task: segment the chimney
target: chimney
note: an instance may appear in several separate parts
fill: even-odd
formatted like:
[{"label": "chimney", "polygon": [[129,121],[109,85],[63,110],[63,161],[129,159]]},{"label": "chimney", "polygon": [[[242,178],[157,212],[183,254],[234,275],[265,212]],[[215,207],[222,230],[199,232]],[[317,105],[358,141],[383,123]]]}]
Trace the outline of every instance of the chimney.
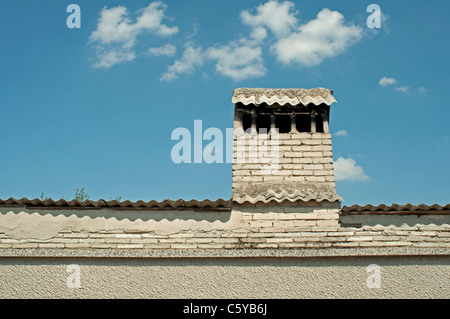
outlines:
[{"label": "chimney", "polygon": [[331,135],[329,131],[329,123],[330,105],[336,101],[331,90],[323,88],[303,89],[281,89],[239,88],[233,91],[232,101],[235,105],[234,120],[234,138],[232,176],[232,200],[238,204],[254,204],[279,205],[286,202],[319,206],[323,203],[339,205],[341,199],[336,193],[332,154]]}]

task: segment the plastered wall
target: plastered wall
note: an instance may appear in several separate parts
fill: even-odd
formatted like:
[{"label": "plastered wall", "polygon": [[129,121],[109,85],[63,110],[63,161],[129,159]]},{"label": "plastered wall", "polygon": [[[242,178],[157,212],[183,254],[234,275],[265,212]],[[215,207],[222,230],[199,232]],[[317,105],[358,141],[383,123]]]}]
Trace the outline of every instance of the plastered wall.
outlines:
[{"label": "plastered wall", "polygon": [[[448,257],[437,256],[415,257],[375,257],[269,258],[190,258],[160,259],[142,258],[136,259],[112,258],[0,258],[0,298],[448,298],[450,294],[450,261]],[[67,284],[68,273],[66,267],[71,264],[80,265],[80,288],[69,288]],[[380,288],[370,288],[366,285],[369,274],[366,268],[373,263],[380,266]]]},{"label": "plastered wall", "polygon": [[45,210],[14,208],[0,208],[0,249],[107,249],[254,249],[279,248],[288,249],[311,248],[401,247],[421,247],[450,248],[450,215],[432,215],[419,217],[415,215],[378,215],[340,216],[339,207],[331,203],[320,206],[299,206],[296,202],[279,206],[236,206],[230,211],[217,211],[203,212],[195,211],[115,210],[111,209],[87,210],[49,209]]},{"label": "plastered wall", "polygon": [[[291,203],[280,206],[235,206],[229,211],[159,210],[67,209],[41,209],[14,207],[0,207],[0,298],[297,298],[448,298],[450,294],[450,215],[369,215],[341,216],[339,206],[331,203],[320,206]],[[377,264],[381,270],[381,288],[367,288],[367,266]],[[68,288],[68,265],[79,265],[81,288]]]}]

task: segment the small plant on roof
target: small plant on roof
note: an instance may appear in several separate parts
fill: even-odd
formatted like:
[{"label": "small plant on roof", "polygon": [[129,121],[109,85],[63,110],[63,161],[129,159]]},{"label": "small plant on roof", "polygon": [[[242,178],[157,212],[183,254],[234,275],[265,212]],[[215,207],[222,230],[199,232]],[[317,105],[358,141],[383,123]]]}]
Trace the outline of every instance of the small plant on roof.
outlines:
[{"label": "small plant on roof", "polygon": [[90,197],[88,193],[86,193],[84,187],[81,190],[77,188],[76,194],[75,195],[75,199],[81,202],[82,202],[89,199],[89,197]]}]

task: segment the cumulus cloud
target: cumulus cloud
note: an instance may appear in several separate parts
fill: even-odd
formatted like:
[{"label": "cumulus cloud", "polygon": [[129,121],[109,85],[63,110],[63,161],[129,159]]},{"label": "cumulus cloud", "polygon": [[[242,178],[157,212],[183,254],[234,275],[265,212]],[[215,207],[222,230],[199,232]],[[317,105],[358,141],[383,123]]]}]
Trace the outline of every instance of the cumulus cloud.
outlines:
[{"label": "cumulus cloud", "polygon": [[418,91],[424,93],[428,91],[425,87],[420,87],[419,86]]},{"label": "cumulus cloud", "polygon": [[128,61],[134,60],[136,57],[135,52],[125,49],[119,48],[113,49],[109,49],[97,48],[96,52],[98,60],[94,65],[94,67],[101,68],[109,68],[116,64]]},{"label": "cumulus cloud", "polygon": [[410,87],[408,86],[398,86],[400,87],[396,87],[395,90],[398,91],[402,92],[404,93],[409,91],[410,89]]},{"label": "cumulus cloud", "polygon": [[173,56],[176,52],[176,48],[175,46],[170,44],[166,44],[166,45],[159,47],[153,47],[148,49],[148,53],[152,55],[159,56]]},{"label": "cumulus cloud", "polygon": [[266,69],[263,63],[262,54],[262,49],[258,46],[253,46],[245,43],[241,44],[233,42],[227,45],[208,48],[207,54],[208,58],[216,61],[215,68],[218,73],[220,73],[237,81],[245,78],[262,76],[266,74]]},{"label": "cumulus cloud", "polygon": [[180,59],[176,60],[172,65],[168,67],[167,71],[161,76],[161,80],[167,81],[171,81],[176,79],[182,74],[188,74],[193,73],[196,67],[201,66],[204,62],[204,54],[200,47],[193,47],[192,43],[188,43]]},{"label": "cumulus cloud", "polygon": [[[362,31],[360,27],[346,23],[342,14],[325,8],[320,11],[315,19],[303,24],[299,23],[294,2],[270,0],[249,10],[243,10],[239,16],[242,23],[250,27],[250,31],[247,36],[224,43],[218,43],[203,50],[187,43],[183,53],[174,62],[161,77],[161,80],[170,81],[176,79],[181,75],[193,73],[196,68],[203,65],[205,61],[213,61],[216,72],[237,81],[252,77],[259,77],[268,74],[264,63],[263,54],[266,50],[274,55],[276,59],[284,64],[292,63],[309,66],[317,65],[327,58],[333,57],[345,51],[347,47],[361,38]],[[157,1],[138,11],[136,18],[132,21],[126,7],[120,6],[111,8],[103,7],[96,29],[90,34],[90,43],[94,45],[97,59],[94,66],[100,68],[109,68],[120,63],[134,60],[137,55],[137,39],[142,34],[151,33],[161,36],[169,36],[179,32],[178,26],[169,27],[165,23],[167,6],[162,1]],[[167,44],[162,46],[148,48],[146,53],[155,56],[174,56],[177,51],[175,46]],[[188,40],[198,32],[198,24],[194,23],[193,33],[187,36]]]},{"label": "cumulus cloud", "polygon": [[[237,81],[252,77],[264,76],[267,72],[263,59],[263,48],[268,46],[281,62],[288,64],[292,62],[309,66],[320,64],[325,58],[334,56],[344,51],[348,45],[360,39],[362,29],[353,25],[348,26],[344,24],[344,16],[338,12],[327,9],[320,11],[316,19],[299,26],[296,16],[295,3],[288,1],[280,2],[272,0],[258,6],[253,10],[245,10],[241,12],[240,17],[243,23],[251,27],[249,38],[243,38],[238,41],[232,41],[226,45],[217,45],[208,49],[207,54],[208,58],[218,61],[215,66],[216,71]],[[275,43],[271,45],[268,36],[268,32],[274,35]]]},{"label": "cumulus cloud", "polygon": [[242,11],[240,15],[241,20],[246,24],[252,27],[254,30],[253,34],[259,34],[261,39],[262,30],[268,29],[278,37],[286,35],[297,25],[297,21],[294,10],[295,4],[291,2],[287,1],[279,3],[278,1],[269,1],[264,4],[260,4],[256,9],[256,13],[253,15],[247,10]]},{"label": "cumulus cloud", "polygon": [[[379,85],[384,87],[391,86],[392,86],[398,83],[398,82],[395,78],[391,77],[382,77],[379,81]],[[411,91],[411,87],[406,85],[401,85],[400,86],[396,86],[395,85],[394,90],[397,91],[405,93]],[[420,87],[416,90],[423,93],[427,91],[426,88],[422,87]]]},{"label": "cumulus cloud", "polygon": [[397,82],[397,80],[395,78],[391,77],[382,77],[379,81],[379,85],[384,87],[398,83]]},{"label": "cumulus cloud", "polygon": [[338,131],[332,135],[336,136],[348,136],[348,132],[345,130],[340,130]]},{"label": "cumulus cloud", "polygon": [[351,158],[347,158],[339,157],[334,163],[334,168],[336,181],[341,181],[345,180],[354,181],[362,181],[370,179],[364,172],[362,167],[357,165],[355,160]]},{"label": "cumulus cloud", "polygon": [[247,78],[265,75],[266,69],[263,64],[262,51],[259,46],[255,46],[253,42],[242,39],[239,41],[232,41],[225,45],[218,45],[212,46],[203,51],[202,49],[193,47],[191,42],[186,44],[186,49],[180,59],[176,60],[173,65],[169,66],[166,72],[161,76],[161,80],[170,81],[177,79],[180,75],[193,73],[196,68],[203,65],[205,61],[214,61],[216,72],[237,81]]},{"label": "cumulus cloud", "polygon": [[362,35],[362,28],[354,25],[345,25],[344,21],[344,17],[341,13],[324,8],[318,13],[317,18],[310,21],[298,27],[298,30],[286,36],[281,38],[273,45],[272,49],[275,53],[278,60],[286,65],[292,62],[307,66],[312,66],[320,64],[324,59],[333,57],[345,51],[348,46],[358,41]]},{"label": "cumulus cloud", "polygon": [[169,27],[162,22],[166,17],[164,13],[167,7],[164,3],[158,1],[149,4],[148,6],[138,11],[139,15],[133,23],[126,8],[122,6],[110,8],[104,7],[100,13],[96,30],[92,32],[89,39],[90,43],[94,44],[96,49],[97,61],[93,66],[100,68],[108,68],[116,64],[132,60],[136,57],[135,46],[137,37],[144,32],[150,32],[162,36],[168,36],[179,32],[178,27]]}]

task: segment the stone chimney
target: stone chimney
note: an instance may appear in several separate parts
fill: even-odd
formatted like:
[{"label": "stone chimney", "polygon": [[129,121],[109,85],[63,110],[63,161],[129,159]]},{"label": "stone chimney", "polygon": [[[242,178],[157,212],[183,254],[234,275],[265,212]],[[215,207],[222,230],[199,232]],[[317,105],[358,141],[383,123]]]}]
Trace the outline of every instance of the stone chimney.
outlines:
[{"label": "stone chimney", "polygon": [[279,89],[239,88],[234,91],[232,101],[235,105],[234,122],[234,140],[232,174],[232,198],[235,203],[242,204],[246,203],[251,204],[261,203],[279,205],[284,202],[297,203],[307,203],[319,206],[323,203],[340,204],[340,198],[336,193],[332,154],[331,135],[329,131],[329,123],[330,105],[336,101],[332,91],[324,88],[302,89]]}]

